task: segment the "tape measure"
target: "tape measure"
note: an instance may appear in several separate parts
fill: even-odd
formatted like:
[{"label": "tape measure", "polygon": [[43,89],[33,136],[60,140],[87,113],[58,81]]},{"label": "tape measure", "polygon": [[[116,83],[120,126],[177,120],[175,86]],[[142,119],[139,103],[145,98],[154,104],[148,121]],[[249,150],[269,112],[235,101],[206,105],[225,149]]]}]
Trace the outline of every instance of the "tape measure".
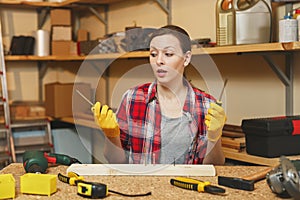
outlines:
[{"label": "tape measure", "polygon": [[82,176],[80,176],[77,174],[73,172],[69,172],[67,177],[65,176],[60,173],[58,175],[58,179],[61,181],[70,185],[77,185],[77,194],[80,196],[87,198],[94,199],[101,198],[105,198],[110,193],[108,192],[113,193],[124,196],[131,197],[146,196],[151,195],[151,192],[139,194],[126,194],[112,190],[108,189],[107,185],[101,183],[84,181]]},{"label": "tape measure", "polygon": [[101,183],[90,182],[80,181],[82,182],[78,182],[77,187],[77,194],[83,197],[86,197],[94,199],[97,198],[103,198],[107,196],[108,194],[108,189],[106,185]]}]

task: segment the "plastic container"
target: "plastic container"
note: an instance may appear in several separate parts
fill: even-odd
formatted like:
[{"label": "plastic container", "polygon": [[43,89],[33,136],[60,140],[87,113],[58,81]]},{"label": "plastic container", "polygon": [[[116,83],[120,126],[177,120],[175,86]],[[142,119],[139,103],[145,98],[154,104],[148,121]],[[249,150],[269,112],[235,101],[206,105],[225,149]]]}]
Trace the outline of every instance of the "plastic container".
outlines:
[{"label": "plastic container", "polygon": [[44,174],[26,173],[20,177],[20,181],[21,193],[32,194],[44,195],[48,195],[49,196],[57,191],[57,177],[56,175]]},{"label": "plastic container", "polygon": [[270,43],[272,39],[271,34],[271,15],[272,11],[271,0],[255,0],[249,1],[235,0],[233,4],[235,11],[235,19],[236,37],[235,41],[237,45],[242,44]]},{"label": "plastic container", "polygon": [[0,177],[0,199],[6,199],[15,198],[15,180],[12,174],[1,174]]},{"label": "plastic container", "polygon": [[231,45],[235,44],[235,13],[233,5],[233,0],[218,0],[216,4],[216,27],[216,35],[217,45],[220,46],[227,45]]},{"label": "plastic container", "polygon": [[242,120],[242,129],[245,134],[246,138],[246,150],[248,154],[266,157],[278,157],[282,155],[296,155],[300,154],[300,116],[288,116],[286,117],[276,117],[266,118],[250,119],[246,119]]},{"label": "plastic container", "polygon": [[297,38],[299,42],[300,40],[300,9],[296,9],[294,16],[294,17],[297,21],[297,27],[298,31],[297,29],[298,33],[296,34],[298,34],[298,38]]},{"label": "plastic container", "polygon": [[285,15],[283,20],[282,18],[279,22],[279,42],[284,43],[297,41],[298,39],[298,21],[295,19],[291,19],[293,18],[289,15]]}]

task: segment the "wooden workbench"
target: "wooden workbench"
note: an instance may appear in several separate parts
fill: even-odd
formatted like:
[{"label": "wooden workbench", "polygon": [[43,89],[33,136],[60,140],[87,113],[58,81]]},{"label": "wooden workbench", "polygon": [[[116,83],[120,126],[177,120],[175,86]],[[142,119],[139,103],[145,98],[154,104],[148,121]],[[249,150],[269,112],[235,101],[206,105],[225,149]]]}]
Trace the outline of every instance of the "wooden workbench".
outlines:
[{"label": "wooden workbench", "polygon": [[[237,199],[249,199],[253,200],[258,199],[260,200],[265,199],[279,199],[269,188],[265,180],[260,181],[255,184],[255,190],[251,192],[224,187],[226,190],[226,195],[221,196],[219,195],[214,195],[206,193],[200,193],[175,187],[169,183],[171,176],[95,176],[84,176],[86,181],[100,182],[106,184],[109,189],[125,193],[146,193],[151,191],[152,195],[144,197],[134,198],[135,199],[211,199],[228,199],[232,200]],[[0,174],[12,173],[16,181],[16,195],[15,199],[61,199],[67,200],[70,199],[85,199],[77,195],[77,187],[73,186],[57,181],[57,192],[51,195],[50,198],[47,196],[20,194],[20,176],[25,173],[24,169],[21,163],[13,163],[0,171]],[[217,175],[240,177],[258,172],[267,168],[262,166],[216,166]],[[51,174],[66,173],[67,168],[66,166],[48,167],[48,173]],[[211,177],[194,177],[201,180],[209,181],[213,184],[217,184],[217,176]],[[114,194],[110,194],[106,199],[125,199],[125,197]]]},{"label": "wooden workbench", "polygon": [[[225,158],[237,161],[258,165],[262,165],[269,166],[273,167],[278,165],[279,163],[279,157],[271,158],[264,157],[260,156],[251,155],[246,152],[246,148],[244,148],[240,150],[233,149],[231,148],[223,147],[223,151],[225,156]],[[64,122],[74,124],[80,126],[88,127],[94,129],[99,129],[99,127],[95,124],[94,119],[90,116],[81,114],[80,116],[75,118],[71,117],[67,117],[61,118],[61,121]],[[288,156],[288,158],[293,160],[298,159],[300,159],[300,154],[298,155],[292,156]]]}]

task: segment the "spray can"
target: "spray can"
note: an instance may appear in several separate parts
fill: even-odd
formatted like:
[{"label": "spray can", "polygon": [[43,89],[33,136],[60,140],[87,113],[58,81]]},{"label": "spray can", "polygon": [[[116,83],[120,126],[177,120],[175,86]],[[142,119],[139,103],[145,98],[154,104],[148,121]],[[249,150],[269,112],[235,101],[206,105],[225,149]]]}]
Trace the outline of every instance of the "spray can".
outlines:
[{"label": "spray can", "polygon": [[279,21],[279,42],[284,43],[288,42],[292,42],[297,41],[298,29],[298,23],[296,19],[292,19],[292,18],[289,13],[289,15],[284,16],[284,18],[280,20]]},{"label": "spray can", "polygon": [[216,35],[217,45],[221,46],[226,45],[231,45],[235,44],[235,12],[233,4],[233,0],[217,0],[216,7],[216,26],[217,24],[216,31]]}]

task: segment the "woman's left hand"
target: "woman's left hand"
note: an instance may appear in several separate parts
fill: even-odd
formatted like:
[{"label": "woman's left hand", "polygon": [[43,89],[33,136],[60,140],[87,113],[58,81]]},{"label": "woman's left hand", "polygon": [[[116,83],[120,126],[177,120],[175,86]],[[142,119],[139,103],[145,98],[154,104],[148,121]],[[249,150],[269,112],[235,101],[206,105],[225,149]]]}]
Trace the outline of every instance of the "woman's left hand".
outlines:
[{"label": "woman's left hand", "polygon": [[208,113],[205,117],[205,123],[207,127],[208,132],[207,133],[207,137],[209,141],[215,142],[220,138],[222,134],[222,130],[224,125],[226,121],[226,116],[224,110],[221,106],[216,103],[211,103],[210,106],[209,110],[208,108]]}]

